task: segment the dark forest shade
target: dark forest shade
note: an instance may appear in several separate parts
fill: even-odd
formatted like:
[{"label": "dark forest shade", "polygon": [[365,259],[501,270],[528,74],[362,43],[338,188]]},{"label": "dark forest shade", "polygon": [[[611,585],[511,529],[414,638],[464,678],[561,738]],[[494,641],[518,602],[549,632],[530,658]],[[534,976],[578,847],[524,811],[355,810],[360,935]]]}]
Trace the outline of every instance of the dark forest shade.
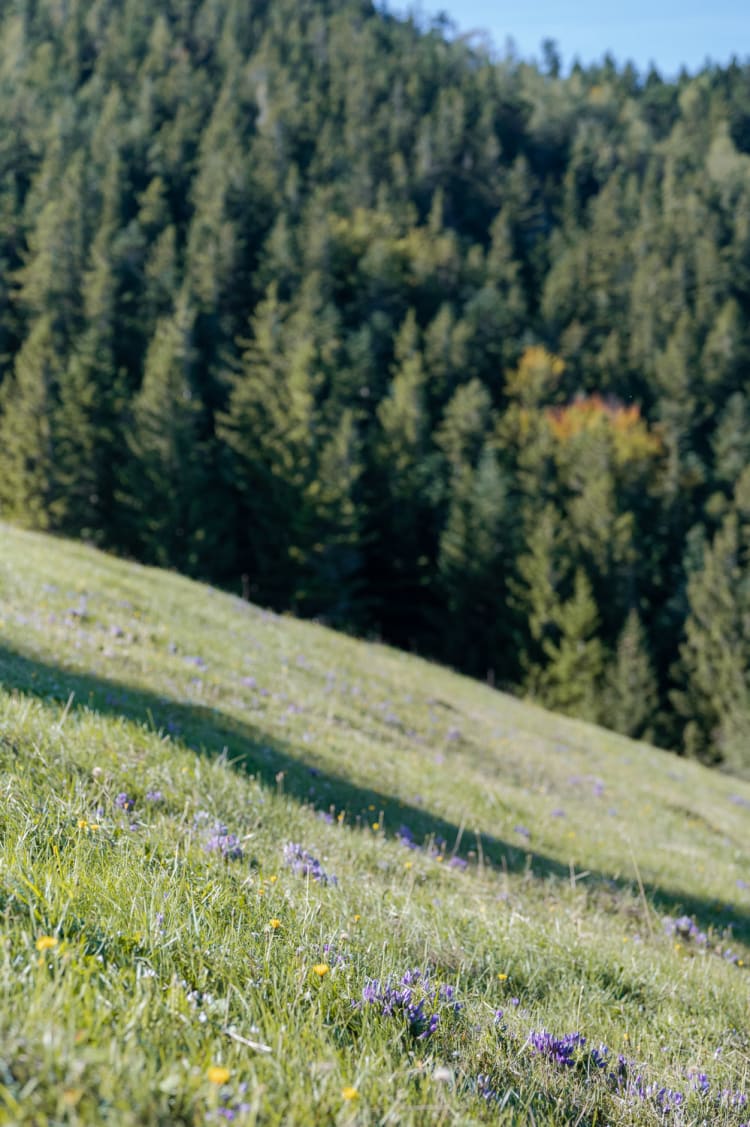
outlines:
[{"label": "dark forest shade", "polygon": [[256,600],[410,646],[558,708],[738,769],[750,767],[750,654],[747,484],[750,344],[750,65],[711,69],[670,83],[604,62],[565,77],[444,38],[444,30],[386,16],[366,3],[224,0],[71,0],[64,15],[56,0],[8,0],[0,16],[0,514],[241,589]]}]

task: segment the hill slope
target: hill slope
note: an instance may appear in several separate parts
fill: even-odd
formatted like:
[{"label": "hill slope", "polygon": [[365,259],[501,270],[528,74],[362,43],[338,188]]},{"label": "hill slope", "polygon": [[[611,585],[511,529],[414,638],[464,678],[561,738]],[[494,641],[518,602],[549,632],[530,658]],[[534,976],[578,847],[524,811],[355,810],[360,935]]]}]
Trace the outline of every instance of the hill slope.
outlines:
[{"label": "hill slope", "polygon": [[0,873],[0,1122],[69,1123],[481,1123],[743,1123],[750,1053],[747,964],[750,960],[750,786],[585,724],[543,712],[420,660],[266,612],[177,576],[129,565],[82,547],[0,526]]},{"label": "hill slope", "polygon": [[562,74],[554,48],[539,66],[453,33],[444,18],[395,17],[371,0],[6,0],[0,7],[0,517],[235,589],[270,607],[413,650],[576,717],[750,773],[750,411],[750,60],[667,81],[606,60]]}]

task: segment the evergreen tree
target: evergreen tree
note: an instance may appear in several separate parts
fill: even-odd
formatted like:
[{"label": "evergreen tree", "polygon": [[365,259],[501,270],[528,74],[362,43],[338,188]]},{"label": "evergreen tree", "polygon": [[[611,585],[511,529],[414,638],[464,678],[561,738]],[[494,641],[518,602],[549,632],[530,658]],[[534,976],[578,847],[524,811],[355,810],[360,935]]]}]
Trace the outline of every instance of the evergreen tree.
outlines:
[{"label": "evergreen tree", "polygon": [[124,469],[120,500],[125,507],[124,522],[131,538],[130,542],[149,563],[175,566],[194,573],[205,530],[202,519],[208,511],[208,499],[202,491],[205,466],[198,434],[202,405],[196,395],[193,372],[194,356],[192,341],[194,312],[182,296],[172,315],[160,322],[146,357],[142,385],[132,404],[132,415],[127,434],[129,460]]},{"label": "evergreen tree", "polygon": [[673,702],[684,721],[684,752],[708,762],[722,761],[737,767],[747,767],[750,730],[750,470],[746,469],[738,484],[732,509],[726,516],[710,547],[705,551],[702,568],[691,575],[687,588],[689,610],[676,673],[680,688],[671,694]]},{"label": "evergreen tree", "polygon": [[57,435],[60,384],[63,372],[59,343],[48,315],[37,319],[16,358],[13,377],[2,384],[2,414],[0,418],[0,499],[3,515],[34,528],[55,530],[61,497]]},{"label": "evergreen tree", "polygon": [[635,609],[630,609],[618,641],[614,660],[610,663],[607,676],[608,690],[603,696],[603,714],[608,725],[627,736],[648,741],[653,739],[654,730],[653,726],[658,706],[658,688],[648,649],[646,636],[640,617]]},{"label": "evergreen tree", "polygon": [[511,580],[510,587],[514,608],[525,625],[525,635],[522,639],[521,665],[523,672],[525,690],[533,696],[542,696],[545,688],[545,667],[549,655],[548,646],[558,638],[558,612],[564,596],[563,589],[570,570],[566,532],[558,511],[552,504],[547,504],[529,524],[525,540],[525,549],[518,556],[516,562],[516,576]]},{"label": "evergreen tree", "polygon": [[404,320],[395,342],[395,354],[389,391],[377,407],[378,432],[375,441],[378,543],[372,546],[371,565],[377,573],[382,615],[387,630],[397,632],[402,642],[414,645],[417,631],[424,631],[424,617],[428,604],[425,598],[431,564],[435,551],[435,505],[438,498],[433,495],[438,483],[432,471],[435,459],[430,450],[430,422],[426,407],[426,380],[415,314],[412,310]]},{"label": "evergreen tree", "polygon": [[598,721],[602,711],[602,695],[605,652],[598,634],[599,618],[591,587],[584,571],[579,567],[575,574],[573,591],[569,599],[554,608],[552,620],[558,632],[558,637],[544,639],[543,647],[549,661],[541,674],[541,700],[550,708],[594,722]]}]

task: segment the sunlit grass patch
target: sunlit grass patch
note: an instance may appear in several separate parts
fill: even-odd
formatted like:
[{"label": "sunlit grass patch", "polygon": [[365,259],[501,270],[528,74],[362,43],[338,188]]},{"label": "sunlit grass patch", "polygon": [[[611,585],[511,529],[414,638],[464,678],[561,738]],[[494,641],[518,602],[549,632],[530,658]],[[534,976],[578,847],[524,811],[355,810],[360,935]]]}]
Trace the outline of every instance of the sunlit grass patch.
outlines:
[{"label": "sunlit grass patch", "polygon": [[0,860],[0,1121],[112,1123],[713,1123],[735,1125],[749,1121],[747,1004],[750,883],[747,785],[573,721],[562,720],[414,659],[272,615],[174,576],[132,567],[77,547],[5,529],[0,572]]}]

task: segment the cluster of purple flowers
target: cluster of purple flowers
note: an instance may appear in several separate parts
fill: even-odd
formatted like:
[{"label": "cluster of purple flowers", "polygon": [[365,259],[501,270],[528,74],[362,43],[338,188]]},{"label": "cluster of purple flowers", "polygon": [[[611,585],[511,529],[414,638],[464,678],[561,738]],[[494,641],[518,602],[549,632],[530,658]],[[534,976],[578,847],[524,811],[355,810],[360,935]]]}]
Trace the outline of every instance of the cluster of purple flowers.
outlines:
[{"label": "cluster of purple flowers", "polygon": [[397,841],[410,850],[415,850],[419,848],[411,830],[409,826],[401,824],[395,836]]},{"label": "cluster of purple flowers", "polygon": [[457,1014],[461,1009],[461,1003],[456,1000],[454,987],[447,985],[436,985],[431,981],[429,972],[416,968],[406,972],[398,982],[388,979],[384,984],[377,980],[368,980],[362,992],[362,1004],[377,1007],[383,1016],[390,1017],[399,1016],[405,1019],[410,1032],[416,1039],[425,1040],[434,1034],[440,1025],[441,1009],[448,1008],[450,1013]]},{"label": "cluster of purple flowers", "polygon": [[206,811],[199,811],[194,818],[193,824],[195,829],[201,831],[204,836],[204,851],[209,852],[217,852],[221,854],[222,858],[228,861],[243,860],[244,853],[240,840],[236,834],[229,832],[228,828],[221,822],[215,822],[210,826],[210,817]]},{"label": "cluster of purple flowers", "polygon": [[537,1054],[544,1056],[557,1065],[563,1067],[571,1067],[576,1061],[576,1050],[581,1049],[585,1046],[586,1038],[577,1032],[567,1034],[559,1038],[545,1030],[530,1032],[528,1041]]},{"label": "cluster of purple flowers", "polygon": [[689,917],[684,915],[676,919],[669,917],[664,917],[662,923],[667,935],[678,937],[683,941],[692,942],[701,947],[707,947],[709,942],[707,934],[699,929],[693,920]]},{"label": "cluster of purple flowers", "polygon": [[219,852],[226,861],[242,860],[244,852],[238,836],[228,831],[227,827],[218,822],[207,838],[204,846],[205,852]]},{"label": "cluster of purple flowers", "polygon": [[[568,1068],[579,1064],[590,1072],[592,1068],[600,1071],[607,1086],[625,1100],[649,1103],[657,1107],[662,1115],[668,1115],[682,1108],[690,1094],[710,1100],[718,1107],[742,1108],[748,1103],[748,1097],[744,1092],[727,1089],[711,1092],[711,1081],[705,1073],[697,1071],[689,1074],[689,1092],[673,1088],[656,1081],[650,1081],[637,1063],[620,1054],[615,1059],[606,1045],[586,1051],[586,1038],[577,1031],[557,1037],[543,1029],[529,1033],[528,1042],[537,1053],[545,1057],[560,1068]],[[477,1091],[485,1100],[498,1098],[487,1075],[481,1074],[476,1079]]]},{"label": "cluster of purple flowers", "polygon": [[131,812],[135,807],[135,799],[130,796],[125,792],[120,792],[115,799],[115,806],[126,812]]},{"label": "cluster of purple flowers", "polygon": [[297,875],[310,876],[319,883],[337,885],[338,881],[336,877],[327,873],[323,868],[320,861],[298,843],[288,842],[284,848],[284,861]]}]

